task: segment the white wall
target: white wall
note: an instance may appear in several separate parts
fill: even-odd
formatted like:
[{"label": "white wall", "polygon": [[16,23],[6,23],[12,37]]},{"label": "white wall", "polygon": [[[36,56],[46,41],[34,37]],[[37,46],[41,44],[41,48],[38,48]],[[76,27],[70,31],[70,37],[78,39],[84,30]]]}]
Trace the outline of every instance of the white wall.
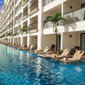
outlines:
[{"label": "white wall", "polygon": [[[63,7],[63,12],[66,13],[77,9],[77,5],[74,1],[70,0],[71,1],[64,2]],[[72,6],[72,9],[70,9],[70,6]]]},{"label": "white wall", "polygon": [[13,38],[11,38],[11,43],[13,43]]},{"label": "white wall", "polygon": [[27,46],[27,37],[23,37],[23,44],[26,44]]},{"label": "white wall", "polygon": [[53,34],[49,35],[43,35],[43,39],[42,44],[44,50],[47,46],[52,46],[50,45],[55,44],[55,35]]},{"label": "white wall", "polygon": [[21,37],[18,37],[17,40],[17,42],[20,46],[21,44]]},{"label": "white wall", "polygon": [[[76,45],[76,33],[64,33],[63,36],[63,49],[69,48],[70,49],[75,47]],[[68,37],[71,35],[72,35],[72,37]]]},{"label": "white wall", "polygon": [[17,43],[17,38],[14,38],[14,43]]},{"label": "white wall", "polygon": [[[65,33],[63,35],[63,49],[68,48],[74,48],[76,46],[80,46],[80,37],[81,33],[85,33],[85,31],[80,31],[82,32],[75,32],[71,33],[73,32]],[[70,39],[69,35],[73,35],[72,36]]]},{"label": "white wall", "polygon": [[77,1],[78,5],[78,6],[76,7],[81,8],[81,4],[85,3],[85,0],[79,0]]},{"label": "white wall", "polygon": [[67,0],[55,0],[53,1],[45,6],[44,5],[43,11],[45,12],[53,8],[58,6],[59,5],[63,2]]},{"label": "white wall", "polygon": [[34,48],[35,48],[39,45],[37,45],[37,40],[38,42],[37,36],[31,36],[30,39],[30,44],[34,44]]}]

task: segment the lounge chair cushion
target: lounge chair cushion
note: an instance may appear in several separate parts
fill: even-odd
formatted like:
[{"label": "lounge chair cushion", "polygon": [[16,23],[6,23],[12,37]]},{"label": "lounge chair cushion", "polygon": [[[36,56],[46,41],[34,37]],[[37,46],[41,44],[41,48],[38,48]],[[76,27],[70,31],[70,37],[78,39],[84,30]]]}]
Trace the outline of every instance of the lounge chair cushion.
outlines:
[{"label": "lounge chair cushion", "polygon": [[78,53],[82,53],[82,51],[80,50],[78,51],[76,52]]},{"label": "lounge chair cushion", "polygon": [[65,61],[69,60],[67,58],[63,58],[64,62]]},{"label": "lounge chair cushion", "polygon": [[65,49],[65,51],[69,51],[69,49]]},{"label": "lounge chair cushion", "polygon": [[53,54],[52,57],[55,58],[57,56]]}]

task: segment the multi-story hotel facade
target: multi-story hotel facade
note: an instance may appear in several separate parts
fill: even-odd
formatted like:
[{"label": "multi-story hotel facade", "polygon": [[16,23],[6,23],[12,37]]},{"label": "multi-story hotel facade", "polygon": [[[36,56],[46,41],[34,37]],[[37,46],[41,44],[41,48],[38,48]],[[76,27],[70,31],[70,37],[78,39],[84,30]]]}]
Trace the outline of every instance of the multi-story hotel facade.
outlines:
[{"label": "multi-story hotel facade", "polygon": [[[28,45],[29,44],[34,44],[35,48],[37,45],[37,48],[41,46],[42,46],[45,48],[46,46],[50,46],[55,44],[55,33],[53,30],[53,24],[50,22],[48,22],[44,24],[45,18],[48,16],[54,16],[56,13],[61,12],[63,17],[66,19],[66,23],[64,23],[61,21],[55,24],[57,24],[57,28],[58,40],[57,39],[58,48],[64,49],[67,48],[73,48],[76,46],[81,48],[79,49],[85,50],[85,15],[85,0],[4,0],[4,4],[2,7],[0,15],[0,37],[1,35],[0,41],[2,41],[12,43],[19,43],[20,45],[24,44]],[[28,29],[29,28],[27,32],[20,33],[22,32],[19,31],[23,28],[26,28],[28,25]],[[11,36],[16,33],[17,31],[17,35],[15,36]],[[11,33],[11,35],[9,36],[6,34]],[[4,40],[6,38],[9,40]]]}]

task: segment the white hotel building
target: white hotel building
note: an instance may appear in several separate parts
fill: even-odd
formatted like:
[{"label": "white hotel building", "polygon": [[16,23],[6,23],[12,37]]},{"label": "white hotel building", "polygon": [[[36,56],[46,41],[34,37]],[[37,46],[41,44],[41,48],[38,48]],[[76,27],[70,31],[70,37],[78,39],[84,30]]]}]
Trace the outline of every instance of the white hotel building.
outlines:
[{"label": "white hotel building", "polygon": [[[6,37],[9,39],[5,42],[14,43],[19,43],[20,45],[24,44],[28,45],[29,44],[34,44],[36,48],[37,45],[37,48],[41,46],[42,46],[45,48],[46,46],[50,46],[55,44],[55,33],[53,30],[53,24],[50,22],[46,22],[48,23],[44,24],[45,18],[48,16],[53,16],[55,13],[60,12],[61,12],[63,17],[66,18],[66,22],[65,24],[61,23],[62,22],[57,23],[58,38],[57,43],[58,41],[58,47],[62,49],[69,48],[73,48],[76,46],[80,47],[80,49],[85,50],[85,0],[4,0],[4,4],[2,7],[0,15],[0,36],[2,36],[4,37],[0,38],[1,42],[2,40],[3,42]],[[25,32],[17,34],[16,36],[11,36],[15,33],[22,29],[23,28],[27,26],[31,28],[30,29],[26,34]],[[11,35],[9,36],[7,36],[7,33],[11,33]]]}]

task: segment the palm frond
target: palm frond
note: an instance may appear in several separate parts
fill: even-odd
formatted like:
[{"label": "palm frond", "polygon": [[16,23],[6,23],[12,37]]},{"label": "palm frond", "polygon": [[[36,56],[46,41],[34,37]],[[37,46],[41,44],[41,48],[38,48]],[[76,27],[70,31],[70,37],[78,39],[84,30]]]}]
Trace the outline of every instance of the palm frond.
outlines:
[{"label": "palm frond", "polygon": [[47,15],[46,20],[51,20],[52,17],[53,19],[53,16],[48,16]]},{"label": "palm frond", "polygon": [[61,13],[56,13],[54,16],[54,17],[59,18],[61,18],[61,16],[62,18]]},{"label": "palm frond", "polygon": [[62,22],[66,22],[66,19],[62,17],[59,19],[64,21]]}]

